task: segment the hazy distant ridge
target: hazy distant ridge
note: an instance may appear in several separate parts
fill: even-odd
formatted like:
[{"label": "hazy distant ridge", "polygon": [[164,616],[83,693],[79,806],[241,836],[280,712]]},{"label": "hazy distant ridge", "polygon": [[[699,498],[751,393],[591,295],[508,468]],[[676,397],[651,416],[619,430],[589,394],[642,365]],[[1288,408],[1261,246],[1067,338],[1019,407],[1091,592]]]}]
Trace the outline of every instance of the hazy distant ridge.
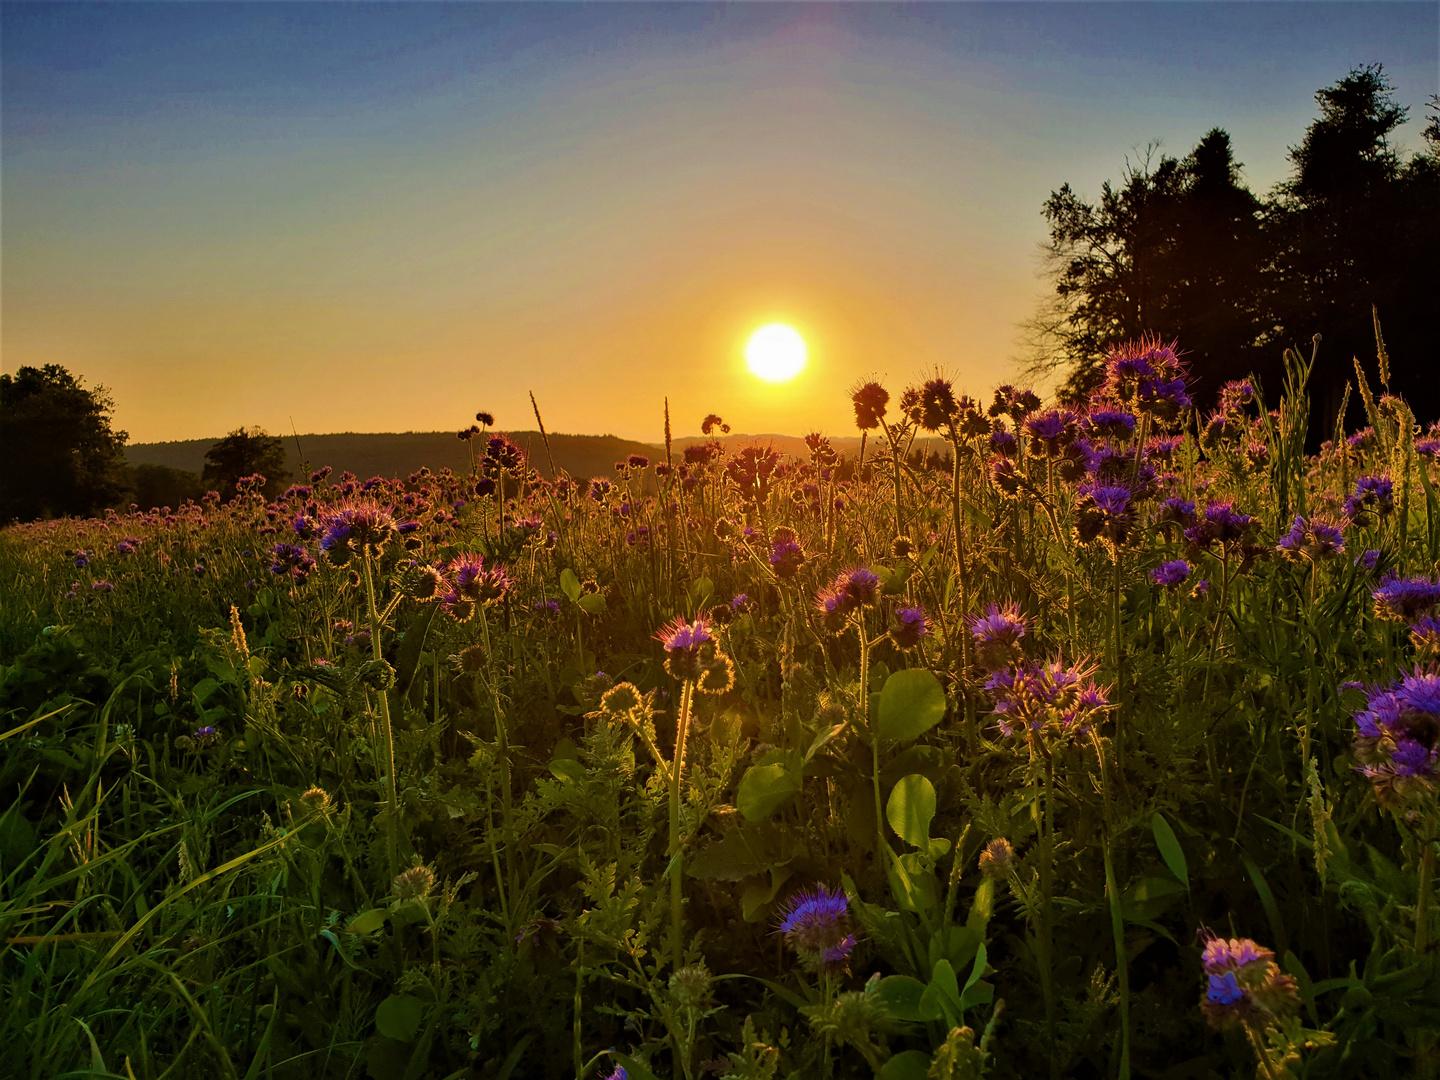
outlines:
[{"label": "hazy distant ridge", "polygon": [[[337,472],[348,470],[363,478],[374,476],[406,476],[424,466],[436,471],[446,466],[458,473],[470,471],[470,451],[482,452],[481,441],[463,442],[452,432],[409,432],[405,433],[346,433],[299,435],[299,446],[311,470],[327,463]],[[549,439],[556,467],[578,477],[612,475],[614,463],[634,454],[643,454],[654,460],[663,460],[664,446],[609,436],[550,434]],[[158,464],[198,474],[203,469],[204,456],[216,438],[134,444],[125,448],[128,464]],[[805,459],[809,454],[802,437],[775,434],[753,435],[733,434],[722,439],[730,450],[752,443],[772,445],[781,452]],[[508,432],[512,439],[529,450],[532,463],[547,477],[550,472],[544,444],[538,431]],[[303,475],[294,435],[283,439],[289,468],[296,480]],[[853,459],[859,453],[859,437],[832,437],[832,446]],[[684,447],[707,440],[698,436],[674,439],[674,452],[677,460]]]}]

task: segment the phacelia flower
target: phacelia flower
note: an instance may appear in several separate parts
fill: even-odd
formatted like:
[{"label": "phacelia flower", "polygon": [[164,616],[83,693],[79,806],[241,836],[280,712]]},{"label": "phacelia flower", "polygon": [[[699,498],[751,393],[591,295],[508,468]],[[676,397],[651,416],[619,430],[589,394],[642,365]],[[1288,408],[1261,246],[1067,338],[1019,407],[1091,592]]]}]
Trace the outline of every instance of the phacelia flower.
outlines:
[{"label": "phacelia flower", "polygon": [[1020,639],[1026,635],[1028,623],[1014,603],[1002,607],[992,603],[983,615],[971,617],[969,627],[976,644],[977,662],[987,671],[997,671],[1022,658]]},{"label": "phacelia flower", "polygon": [[658,632],[656,636],[667,653],[666,669],[675,679],[683,681],[700,679],[706,670],[708,658],[705,654],[705,646],[713,644],[712,623],[706,612],[702,611],[697,613],[693,621],[688,621],[682,616],[678,616]]},{"label": "phacelia flower", "polygon": [[1090,681],[1096,667],[1083,665],[1068,667],[1060,660],[1020,665],[993,673],[985,685],[995,702],[993,712],[1001,733],[1006,736],[1031,733],[1060,738],[1087,736],[1110,706],[1104,692]]},{"label": "phacelia flower", "polygon": [[1294,1015],[1299,1006],[1298,990],[1294,979],[1283,973],[1274,960],[1274,953],[1247,939],[1226,939],[1203,932],[1206,943],[1202,955],[1203,972],[1206,978],[1206,987],[1200,1002],[1201,1011],[1213,1027],[1222,1028],[1242,1025],[1258,1030]]},{"label": "phacelia flower", "polygon": [[794,531],[782,525],[776,529],[773,535],[769,560],[770,566],[778,578],[785,579],[793,578],[805,562],[805,553]]},{"label": "phacelia flower", "polygon": [[1189,563],[1184,560],[1175,560],[1164,563],[1159,567],[1151,571],[1150,576],[1153,583],[1169,588],[1174,588],[1184,582],[1190,574],[1192,569]]},{"label": "phacelia flower", "polygon": [[916,647],[929,632],[930,622],[924,610],[920,607],[902,606],[897,609],[889,632],[891,641],[899,648],[907,650]]},{"label": "phacelia flower", "polygon": [[821,886],[811,890],[801,891],[790,898],[779,928],[789,944],[810,968],[842,971],[848,966],[849,956],[856,942],[846,896],[842,891]]},{"label": "phacelia flower", "polygon": [[1365,512],[1371,512],[1381,517],[1387,516],[1394,508],[1393,482],[1387,478],[1376,476],[1361,476],[1357,481],[1353,494],[1346,500],[1343,510],[1345,516],[1353,519]]},{"label": "phacelia flower", "polygon": [[1029,440],[1029,451],[1032,456],[1054,458],[1059,457],[1067,446],[1075,440],[1079,432],[1077,415],[1069,410],[1052,410],[1029,417],[1025,422],[1025,430]]},{"label": "phacelia flower", "polygon": [[889,399],[889,394],[878,382],[868,381],[857,386],[851,391],[852,402],[854,406],[857,426],[860,430],[872,430],[878,427],[886,413],[886,409]]},{"label": "phacelia flower", "polygon": [[1259,524],[1253,516],[1237,512],[1232,502],[1216,502],[1208,505],[1194,524],[1184,530],[1185,539],[1197,549],[1206,549],[1217,542],[1223,547],[1232,547],[1242,542],[1248,533]]},{"label": "phacelia flower", "polygon": [[1291,528],[1277,543],[1276,548],[1282,555],[1292,559],[1306,559],[1316,562],[1344,551],[1345,540],[1340,526],[1319,517],[1313,518],[1307,522],[1303,516],[1297,515],[1294,519]]},{"label": "phacelia flower", "polygon": [[1078,489],[1074,512],[1074,527],[1077,543],[1088,544],[1099,538],[1112,552],[1126,544],[1133,521],[1131,506],[1132,494],[1127,487],[1084,484]]},{"label": "phacelia flower", "polygon": [[1381,585],[1371,592],[1377,618],[1387,621],[1408,623],[1440,604],[1440,583],[1424,579],[1396,579]]},{"label": "phacelia flower", "polygon": [[982,851],[979,857],[979,868],[982,874],[991,878],[1003,878],[1010,872],[1014,859],[1014,848],[1007,839],[1000,838],[991,841]]},{"label": "phacelia flower", "polygon": [[1102,438],[1127,439],[1134,433],[1136,425],[1135,416],[1130,412],[1114,409],[1095,409],[1086,416],[1084,423],[1086,433],[1093,438]]},{"label": "phacelia flower", "polygon": [[1419,667],[1387,687],[1377,687],[1369,692],[1364,709],[1354,715],[1358,731],[1353,745],[1361,773],[1372,782],[1378,802],[1391,808],[1434,797],[1440,773],[1440,676],[1434,668]]}]

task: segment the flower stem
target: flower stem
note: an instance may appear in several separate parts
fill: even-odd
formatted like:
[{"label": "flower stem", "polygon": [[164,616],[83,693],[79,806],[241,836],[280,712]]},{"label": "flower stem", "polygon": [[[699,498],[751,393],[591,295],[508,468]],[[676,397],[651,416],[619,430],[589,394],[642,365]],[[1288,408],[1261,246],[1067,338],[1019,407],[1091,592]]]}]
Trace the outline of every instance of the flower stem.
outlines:
[{"label": "flower stem", "polygon": [[[390,877],[398,875],[398,792],[396,780],[392,725],[388,701],[388,688],[381,686],[379,694],[383,741],[382,749],[387,777],[387,849]],[[375,597],[370,550],[365,546],[362,555],[373,660],[381,661],[380,622]]]},{"label": "flower stem", "polygon": [[1416,915],[1415,952],[1420,955],[1427,951],[1429,943],[1429,912],[1435,861],[1435,840],[1428,829],[1422,840],[1424,847],[1419,869],[1418,892]]},{"label": "flower stem", "polygon": [[679,969],[683,963],[682,888],[682,846],[680,808],[681,786],[694,686],[694,681],[687,679],[682,685],[671,774],[669,816],[670,840],[669,844],[671,885],[671,950],[673,967]]}]

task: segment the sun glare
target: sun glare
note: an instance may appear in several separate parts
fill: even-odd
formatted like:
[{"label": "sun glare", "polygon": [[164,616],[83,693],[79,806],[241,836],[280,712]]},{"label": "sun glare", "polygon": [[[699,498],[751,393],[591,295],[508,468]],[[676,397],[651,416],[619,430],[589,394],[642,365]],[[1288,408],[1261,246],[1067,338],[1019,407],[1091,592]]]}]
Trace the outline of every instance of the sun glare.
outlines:
[{"label": "sun glare", "polygon": [[758,328],[750,337],[745,353],[748,368],[756,376],[764,381],[777,383],[791,380],[803,370],[806,364],[807,352],[805,342],[795,329],[785,324],[773,323]]}]

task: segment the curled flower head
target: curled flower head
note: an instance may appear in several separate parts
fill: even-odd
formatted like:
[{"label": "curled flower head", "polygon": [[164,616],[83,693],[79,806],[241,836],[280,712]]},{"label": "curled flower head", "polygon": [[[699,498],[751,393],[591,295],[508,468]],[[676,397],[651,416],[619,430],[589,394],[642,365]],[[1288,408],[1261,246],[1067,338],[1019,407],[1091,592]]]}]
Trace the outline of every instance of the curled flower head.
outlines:
[{"label": "curled flower head", "polygon": [[1394,510],[1394,498],[1393,483],[1390,479],[1379,476],[1362,476],[1357,479],[1354,491],[1344,504],[1343,512],[1346,517],[1353,519],[1367,512],[1383,517],[1387,516]]},{"label": "curled flower head", "polygon": [[805,553],[794,531],[782,525],[776,529],[773,535],[769,557],[770,566],[778,578],[785,579],[793,578],[805,562]]},{"label": "curled flower head", "polygon": [[1184,560],[1174,560],[1162,564],[1150,573],[1151,580],[1156,584],[1169,588],[1177,587],[1187,579],[1192,569],[1189,563]]},{"label": "curled flower head", "polygon": [[1383,806],[1396,807],[1433,801],[1440,778],[1440,676],[1434,668],[1419,667],[1387,687],[1377,687],[1368,693],[1364,708],[1353,716],[1358,727],[1353,749],[1362,774],[1372,783],[1377,799]]},{"label": "curled flower head", "polygon": [[939,431],[955,421],[960,410],[950,381],[939,376],[925,382],[919,392],[912,419],[927,431]]},{"label": "curled flower head", "polygon": [[1383,584],[1372,591],[1376,617],[1383,620],[1406,623],[1411,622],[1418,616],[1431,610],[1440,604],[1440,583],[1424,579],[1411,578],[1393,580]]},{"label": "curled flower head", "polygon": [[1421,618],[1409,628],[1412,642],[1422,657],[1433,659],[1440,656],[1440,621],[1432,616],[1426,616]]},{"label": "curled flower head", "polygon": [[706,670],[710,657],[706,655],[706,646],[712,646],[709,651],[713,653],[714,637],[712,623],[707,613],[700,610],[692,621],[688,621],[682,616],[678,616],[656,634],[667,654],[665,665],[672,677],[682,681],[698,681]]},{"label": "curled flower head", "polygon": [[993,673],[985,685],[995,702],[993,710],[999,730],[1006,736],[1029,733],[1061,739],[1088,736],[1110,706],[1104,691],[1090,681],[1096,666],[1083,664],[1071,667],[1058,660],[1024,664]]},{"label": "curled flower head", "polygon": [[977,662],[986,670],[997,671],[1021,658],[1020,639],[1027,635],[1028,621],[1021,615],[1017,605],[1010,603],[1003,606],[991,604],[984,614],[972,617],[968,626],[976,644]]},{"label": "curled flower head", "polygon": [[1132,493],[1128,487],[1093,484],[1081,484],[1074,510],[1074,529],[1077,542],[1088,545],[1098,539],[1112,551],[1124,546],[1128,540],[1133,521],[1132,504]]},{"label": "curled flower head", "polygon": [[1308,521],[1302,516],[1296,515],[1289,531],[1277,541],[1276,550],[1286,557],[1292,559],[1306,559],[1315,562],[1343,552],[1345,543],[1342,529],[1336,524],[1320,517],[1315,517]]},{"label": "curled flower head", "polygon": [[1109,438],[1121,440],[1128,439],[1134,434],[1136,423],[1134,414],[1123,410],[1103,408],[1092,410],[1086,417],[1084,423],[1086,434],[1093,438]]},{"label": "curled flower head", "polygon": [[855,411],[857,428],[863,431],[878,428],[885,414],[890,395],[878,382],[868,381],[858,385],[850,392]]},{"label": "curled flower head", "polygon": [[811,968],[839,971],[847,967],[850,954],[856,942],[848,909],[848,900],[842,891],[820,886],[812,890],[801,891],[790,898],[778,929],[785,937],[787,942]]},{"label": "curled flower head", "polygon": [[1200,1002],[1201,1012],[1213,1026],[1220,1028],[1242,1025],[1263,1027],[1294,1015],[1299,1005],[1298,989],[1294,980],[1283,973],[1274,961],[1274,953],[1249,939],[1226,939],[1201,931],[1205,945],[1202,955],[1202,967],[1207,983]]},{"label": "curled flower head", "polygon": [[908,650],[916,647],[929,632],[930,622],[924,610],[920,607],[902,606],[897,609],[890,631],[891,641],[899,648]]},{"label": "curled flower head", "polygon": [[1217,543],[1224,547],[1235,547],[1244,541],[1246,537],[1259,523],[1255,517],[1236,511],[1232,501],[1210,503],[1194,524],[1184,530],[1185,539],[1196,549],[1203,550]]},{"label": "curled flower head", "polygon": [[1057,458],[1079,436],[1078,415],[1067,409],[1049,411],[1028,417],[1023,426],[1029,439],[1029,453],[1036,457]]}]

